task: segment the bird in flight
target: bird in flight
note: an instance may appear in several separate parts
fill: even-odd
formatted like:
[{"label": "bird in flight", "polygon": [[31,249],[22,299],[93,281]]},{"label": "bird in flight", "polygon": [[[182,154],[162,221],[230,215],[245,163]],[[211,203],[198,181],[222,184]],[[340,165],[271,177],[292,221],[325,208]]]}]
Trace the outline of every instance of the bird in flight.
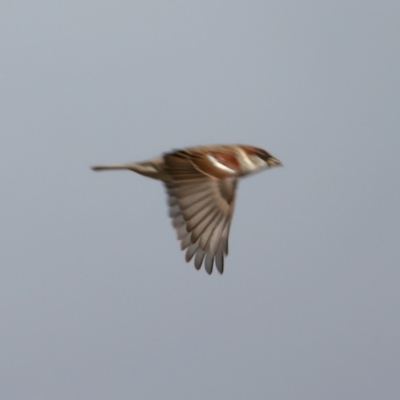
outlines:
[{"label": "bird in flight", "polygon": [[204,261],[204,267],[208,274],[212,273],[214,262],[218,271],[222,274],[224,269],[224,255],[228,255],[228,237],[234,208],[236,187],[238,179],[246,175],[268,168],[282,165],[280,161],[267,151],[256,147],[245,145],[212,145],[187,148],[173,151],[148,161],[113,165],[103,165],[91,167],[94,171],[109,170],[130,170],[140,174],[164,182],[168,196],[169,214],[181,245],[181,249],[186,251],[185,261],[189,262],[194,257],[195,268],[199,270]]}]

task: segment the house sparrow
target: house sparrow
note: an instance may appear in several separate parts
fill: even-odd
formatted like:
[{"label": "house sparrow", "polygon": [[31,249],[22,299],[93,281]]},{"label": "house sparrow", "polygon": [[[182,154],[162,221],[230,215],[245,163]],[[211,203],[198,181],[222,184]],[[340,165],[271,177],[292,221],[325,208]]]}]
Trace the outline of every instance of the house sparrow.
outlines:
[{"label": "house sparrow", "polygon": [[186,251],[186,261],[188,262],[195,256],[194,263],[196,270],[200,269],[204,259],[205,270],[211,275],[213,268],[214,260],[218,271],[222,274],[224,267],[224,255],[228,255],[228,239],[230,226],[234,208],[236,186],[238,178],[263,169],[282,165],[279,160],[263,149],[245,145],[211,145],[194,147],[173,151],[148,161],[115,165],[105,165],[91,167],[94,171],[107,170],[119,170],[124,169],[133,171],[145,176],[164,182],[168,196],[169,213],[178,238],[181,242],[181,249]]}]

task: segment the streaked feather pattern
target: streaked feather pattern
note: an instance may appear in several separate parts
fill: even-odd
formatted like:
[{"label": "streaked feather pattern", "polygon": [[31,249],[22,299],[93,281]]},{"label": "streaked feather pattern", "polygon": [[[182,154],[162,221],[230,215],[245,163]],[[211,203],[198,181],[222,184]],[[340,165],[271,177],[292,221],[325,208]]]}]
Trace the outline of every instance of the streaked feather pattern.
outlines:
[{"label": "streaked feather pattern", "polygon": [[168,197],[169,214],[181,245],[181,249],[186,251],[185,258],[188,262],[194,258],[194,267],[199,270],[203,264],[207,273],[211,274],[214,266],[222,274],[224,270],[224,258],[228,253],[229,232],[234,209],[235,195],[238,178],[261,169],[281,165],[280,161],[263,149],[245,145],[214,145],[194,147],[170,152],[146,162],[111,165],[103,165],[92,168],[97,171],[111,169],[109,170],[127,169],[151,178],[161,180],[165,185]]},{"label": "streaked feather pattern", "polygon": [[222,274],[223,268],[223,260],[229,233],[226,228],[230,223],[232,216],[237,178],[227,177],[223,179],[206,175],[196,167],[201,163],[194,164],[185,153],[179,152],[165,156],[167,169],[171,179],[165,183],[167,191],[170,210],[169,214],[173,219],[173,224],[177,232],[178,239],[181,240],[181,248],[186,250],[186,260],[190,261],[195,255],[195,267],[199,269],[203,262],[208,273],[212,272],[214,260],[218,252],[218,269]]}]

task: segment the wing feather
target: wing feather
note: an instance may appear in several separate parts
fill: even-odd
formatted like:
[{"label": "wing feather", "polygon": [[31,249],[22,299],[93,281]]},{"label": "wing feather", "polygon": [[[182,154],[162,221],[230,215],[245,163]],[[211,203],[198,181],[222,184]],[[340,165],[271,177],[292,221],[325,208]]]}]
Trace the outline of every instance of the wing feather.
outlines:
[{"label": "wing feather", "polygon": [[205,269],[208,274],[211,274],[213,269],[214,257],[211,252],[207,252],[205,259]]},{"label": "wing feather", "polygon": [[217,252],[215,257],[216,267],[218,271],[222,274],[224,269],[224,256],[223,251],[220,247]]},{"label": "wing feather", "polygon": [[212,233],[212,235],[210,236],[208,244],[209,250],[213,255],[215,255],[221,243],[221,238],[222,232],[226,223],[226,220],[230,217],[224,215],[221,219],[216,227]]},{"label": "wing feather", "polygon": [[180,198],[179,203],[180,208],[181,210],[185,210],[189,208],[195,204],[198,204],[206,199],[210,199],[210,195],[212,195],[212,191],[208,190],[204,190],[204,191],[197,193],[196,193]]},{"label": "wing feather", "polygon": [[235,194],[237,182],[236,178],[229,175],[222,176],[219,170],[217,175],[213,176],[206,163],[202,161],[200,154],[195,157],[183,151],[179,151],[164,155],[165,167],[169,178],[165,182],[166,189],[168,196],[169,213],[178,238],[181,242],[181,249],[186,251],[185,258],[188,263],[194,256],[194,264],[196,269],[200,269],[203,262],[206,271],[211,275],[214,264],[219,272],[223,274],[224,264],[224,257],[227,253],[229,229],[233,213]]},{"label": "wing feather", "polygon": [[198,202],[193,204],[187,208],[180,206],[181,212],[184,218],[188,222],[188,226],[196,226],[196,221],[199,217],[199,214],[206,215],[215,209],[215,200],[209,196]]},{"label": "wing feather", "polygon": [[214,233],[221,221],[224,217],[224,216],[220,211],[218,214],[210,224],[204,230],[201,235],[200,243],[200,247],[209,251],[211,250],[210,247],[210,241]]},{"label": "wing feather", "polygon": [[187,250],[185,258],[188,263],[193,257],[198,249],[198,244],[197,242],[190,245]]},{"label": "wing feather", "polygon": [[204,259],[204,257],[206,253],[204,250],[200,249],[198,249],[195,257],[195,261],[194,264],[196,269],[198,270],[200,269]]},{"label": "wing feather", "polygon": [[200,237],[209,225],[213,223],[214,219],[218,216],[219,210],[215,209],[211,209],[209,213],[205,217],[201,219],[200,218],[196,219],[191,225],[191,220],[187,225],[187,230],[192,232],[191,240],[194,242]]}]

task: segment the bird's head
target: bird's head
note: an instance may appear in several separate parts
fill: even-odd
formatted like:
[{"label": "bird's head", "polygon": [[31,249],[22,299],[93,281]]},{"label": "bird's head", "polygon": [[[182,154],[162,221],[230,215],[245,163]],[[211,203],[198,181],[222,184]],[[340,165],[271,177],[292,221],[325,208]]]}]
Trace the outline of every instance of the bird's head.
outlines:
[{"label": "bird's head", "polygon": [[242,158],[242,167],[245,171],[245,174],[272,167],[281,166],[283,165],[279,160],[266,150],[260,148],[249,146],[245,146],[241,145],[240,147],[246,156]]},{"label": "bird's head", "polygon": [[270,167],[283,166],[283,164],[275,157],[270,153],[267,151],[263,149],[257,148],[255,153],[253,156],[254,158],[254,156],[260,159]]}]

